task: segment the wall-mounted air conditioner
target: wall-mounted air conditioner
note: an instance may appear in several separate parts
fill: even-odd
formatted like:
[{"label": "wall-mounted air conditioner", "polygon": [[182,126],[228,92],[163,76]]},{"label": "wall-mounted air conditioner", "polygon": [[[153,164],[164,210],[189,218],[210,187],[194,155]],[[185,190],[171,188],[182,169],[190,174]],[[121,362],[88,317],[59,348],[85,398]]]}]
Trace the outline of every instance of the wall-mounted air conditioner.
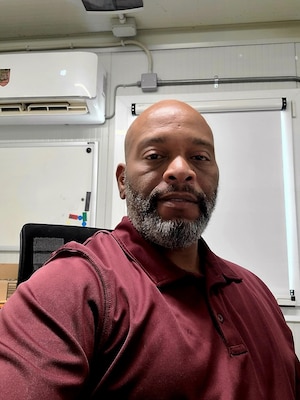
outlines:
[{"label": "wall-mounted air conditioner", "polygon": [[105,120],[105,71],[99,62],[98,57],[94,52],[58,52],[15,54],[0,54],[0,124],[4,125],[47,124],[102,124]]}]

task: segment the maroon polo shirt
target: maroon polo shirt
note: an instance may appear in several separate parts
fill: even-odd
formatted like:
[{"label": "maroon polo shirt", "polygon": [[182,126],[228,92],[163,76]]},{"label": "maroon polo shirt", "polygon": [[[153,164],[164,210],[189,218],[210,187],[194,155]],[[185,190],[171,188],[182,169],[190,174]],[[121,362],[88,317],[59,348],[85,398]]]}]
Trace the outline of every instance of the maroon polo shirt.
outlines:
[{"label": "maroon polo shirt", "polygon": [[85,245],[71,243],[59,250],[51,261],[17,289],[0,313],[0,392],[5,400],[62,400],[89,399],[168,400],[184,399],[199,400],[291,400],[300,398],[295,392],[299,380],[299,364],[294,352],[292,335],[273,296],[263,283],[250,272],[214,255],[201,239],[199,246],[203,274],[193,274],[181,270],[164,257],[161,248],[144,241],[125,217],[113,233],[98,233]]}]

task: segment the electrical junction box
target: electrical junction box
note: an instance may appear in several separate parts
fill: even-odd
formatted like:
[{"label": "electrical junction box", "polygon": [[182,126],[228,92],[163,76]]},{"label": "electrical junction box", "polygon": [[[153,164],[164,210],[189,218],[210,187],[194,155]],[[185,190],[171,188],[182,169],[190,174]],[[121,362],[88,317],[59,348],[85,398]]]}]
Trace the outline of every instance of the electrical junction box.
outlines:
[{"label": "electrical junction box", "polygon": [[111,21],[111,26],[113,34],[116,37],[131,37],[136,36],[136,25],[135,20],[136,19],[128,17],[130,18],[126,18],[124,22],[122,20],[121,22],[119,18],[112,18]]},{"label": "electrical junction box", "polygon": [[141,87],[143,92],[152,92],[157,91],[157,74],[155,73],[145,73],[141,75]]}]

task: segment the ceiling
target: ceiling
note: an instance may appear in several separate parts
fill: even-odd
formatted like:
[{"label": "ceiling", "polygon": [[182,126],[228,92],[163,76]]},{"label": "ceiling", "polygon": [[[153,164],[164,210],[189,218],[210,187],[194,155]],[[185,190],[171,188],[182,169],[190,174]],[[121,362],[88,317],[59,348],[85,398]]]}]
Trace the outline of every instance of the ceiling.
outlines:
[{"label": "ceiling", "polygon": [[[137,30],[182,29],[196,29],[219,25],[224,25],[300,21],[300,0],[160,0],[144,0],[144,7],[128,14],[127,17],[135,17]],[[40,37],[72,35],[101,32],[111,32],[111,17],[118,17],[117,13],[103,12],[87,12],[81,0],[0,0],[0,41],[7,39],[22,39],[28,37]]]}]

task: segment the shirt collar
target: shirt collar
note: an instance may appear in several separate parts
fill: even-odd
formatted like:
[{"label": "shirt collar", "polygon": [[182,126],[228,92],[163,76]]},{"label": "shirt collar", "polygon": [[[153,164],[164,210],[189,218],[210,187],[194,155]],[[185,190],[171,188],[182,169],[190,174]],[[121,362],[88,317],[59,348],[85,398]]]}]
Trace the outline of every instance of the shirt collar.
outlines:
[{"label": "shirt collar", "polygon": [[[133,226],[128,217],[124,217],[119,225],[115,229],[112,234],[129,258],[136,262],[148,275],[156,285],[160,287],[189,276],[193,276],[199,279],[201,275],[196,275],[181,269],[163,255],[162,248],[144,239]],[[240,282],[241,278],[229,267],[227,263],[211,251],[203,239],[199,240],[199,252],[202,263],[204,267],[204,273],[209,287],[216,285],[225,285],[234,282]]]}]

